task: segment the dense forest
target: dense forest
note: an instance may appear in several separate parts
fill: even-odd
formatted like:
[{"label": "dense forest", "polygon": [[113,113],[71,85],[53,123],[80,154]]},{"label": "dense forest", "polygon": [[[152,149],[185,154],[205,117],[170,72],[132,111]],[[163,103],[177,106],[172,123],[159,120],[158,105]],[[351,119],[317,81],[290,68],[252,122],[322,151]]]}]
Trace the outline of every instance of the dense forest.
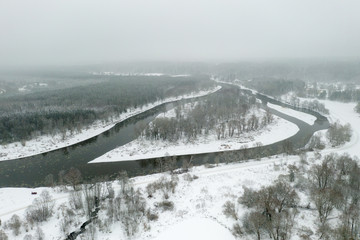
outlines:
[{"label": "dense forest", "polygon": [[268,95],[275,96],[279,96],[287,93],[291,91],[293,91],[299,95],[300,94],[304,91],[305,87],[305,82],[304,82],[300,80],[288,80],[284,79],[268,78],[255,78],[250,81],[246,81],[242,82],[246,87],[257,90],[257,91]]},{"label": "dense forest", "polygon": [[208,78],[204,76],[180,78],[175,79],[168,76],[155,77],[133,76],[126,77],[120,76],[107,76],[105,81],[99,83],[56,90],[35,92],[24,95],[2,97],[0,103],[0,143],[2,144],[17,141],[28,140],[35,136],[46,134],[53,134],[62,133],[68,131],[78,131],[97,120],[106,120],[125,112],[132,107],[140,107],[149,103],[164,99],[168,97],[177,96],[203,89],[208,89],[214,85]]},{"label": "dense forest", "polygon": [[221,94],[211,95],[204,101],[200,102],[196,102],[195,106],[184,115],[180,105],[176,110],[176,118],[167,118],[161,117],[156,119],[149,125],[145,129],[142,134],[147,139],[158,139],[170,141],[176,141],[180,139],[186,139],[189,141],[202,135],[206,135],[213,130],[216,134],[218,139],[223,139],[227,137],[240,136],[242,132],[256,130],[272,122],[273,117],[269,111],[264,114],[254,114],[250,109],[256,108],[256,100],[252,97],[245,95],[237,88],[223,90]]},{"label": "dense forest", "polygon": [[356,101],[356,102],[360,101],[360,90],[356,89],[347,89],[349,90],[338,91],[334,91],[329,93],[329,99],[332,100],[345,102]]}]

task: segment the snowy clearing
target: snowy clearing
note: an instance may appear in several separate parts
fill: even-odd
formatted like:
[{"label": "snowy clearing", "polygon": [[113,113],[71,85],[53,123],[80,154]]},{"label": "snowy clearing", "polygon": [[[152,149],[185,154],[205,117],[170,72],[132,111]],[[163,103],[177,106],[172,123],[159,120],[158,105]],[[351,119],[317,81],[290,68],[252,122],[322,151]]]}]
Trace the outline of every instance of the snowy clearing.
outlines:
[{"label": "snowy clearing", "polygon": [[316,117],[310,114],[305,113],[288,108],[280,106],[275,104],[269,103],[267,103],[267,106],[270,108],[285,114],[296,118],[310,125],[313,125],[316,119]]},{"label": "snowy clearing", "polygon": [[253,147],[260,143],[263,145],[268,145],[288,138],[296,134],[300,129],[294,124],[288,121],[275,116],[274,117],[274,122],[259,131],[245,133],[239,138],[233,138],[217,140],[216,134],[210,135],[199,138],[193,142],[187,142],[185,141],[173,144],[159,140],[152,141],[141,139],[137,139],[131,142],[109,152],[89,162],[90,163],[109,162],[135,160],[161,157],[168,156],[175,156],[187,154],[196,154],[214,152],[227,151],[240,149],[244,147]]},{"label": "snowy clearing", "polygon": [[168,239],[177,240],[197,240],[201,239],[212,240],[234,240],[235,238],[230,231],[215,221],[207,218],[194,217],[186,220],[180,223],[170,227],[163,232],[157,237],[153,240],[170,240]]},{"label": "snowy clearing", "polygon": [[128,109],[128,112],[121,114],[118,118],[114,118],[111,122],[96,121],[93,125],[88,128],[81,131],[81,133],[77,133],[72,135],[68,132],[64,140],[60,134],[53,136],[40,136],[25,143],[24,147],[21,142],[16,142],[4,145],[0,145],[0,161],[9,160],[32,156],[65,147],[81,142],[100,134],[112,128],[115,124],[125,120],[133,116],[165,103],[185,99],[198,97],[213,93],[222,88],[218,86],[213,89],[205,91],[194,92],[189,94],[176,97],[169,98],[146,105],[141,107]]}]

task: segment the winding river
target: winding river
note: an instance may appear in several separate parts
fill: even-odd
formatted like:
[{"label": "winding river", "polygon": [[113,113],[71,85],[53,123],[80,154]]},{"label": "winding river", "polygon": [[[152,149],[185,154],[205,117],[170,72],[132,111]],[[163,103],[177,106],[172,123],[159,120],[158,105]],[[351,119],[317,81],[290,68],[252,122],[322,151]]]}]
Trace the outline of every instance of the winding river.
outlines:
[{"label": "winding river", "polygon": [[[182,104],[191,101],[205,98],[208,96],[204,96],[193,99],[181,100],[164,104],[137,115],[117,124],[111,129],[97,136],[74,145],[42,154],[15,160],[5,161],[0,162],[0,187],[12,187],[16,186],[29,187],[42,186],[44,179],[47,175],[52,174],[56,180],[60,170],[67,170],[73,167],[78,168],[81,172],[84,178],[88,180],[100,176],[108,176],[113,179],[119,171],[125,170],[130,177],[139,175],[143,175],[159,171],[160,169],[157,163],[156,159],[149,159],[133,161],[88,164],[88,162],[119,146],[126,144],[136,138],[136,129],[139,124],[146,124],[153,120],[160,113],[166,111],[174,107],[178,103]],[[256,97],[264,103],[269,102],[276,104],[285,106],[311,114],[318,118],[312,126],[300,120],[271,109],[272,113],[297,125],[300,129],[297,134],[285,140],[270,145],[224,152],[177,156],[176,166],[181,166],[182,162],[191,158],[194,165],[198,165],[206,163],[212,163],[220,161],[228,161],[229,159],[244,160],[251,158],[255,158],[277,154],[283,152],[285,146],[290,144],[294,149],[304,147],[314,132],[330,127],[326,118],[315,112],[305,109],[295,109],[294,107],[287,105],[263,95],[257,93]],[[227,88],[232,87],[226,84],[222,84],[224,88],[213,94],[219,94]],[[252,94],[248,90],[247,94]],[[231,158],[226,157],[231,155]]]}]

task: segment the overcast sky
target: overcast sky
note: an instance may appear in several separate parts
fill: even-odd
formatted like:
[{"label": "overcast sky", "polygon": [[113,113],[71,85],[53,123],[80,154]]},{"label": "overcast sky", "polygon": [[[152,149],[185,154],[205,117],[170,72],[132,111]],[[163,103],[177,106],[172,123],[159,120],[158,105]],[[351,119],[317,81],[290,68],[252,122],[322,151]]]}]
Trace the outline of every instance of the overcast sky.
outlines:
[{"label": "overcast sky", "polygon": [[100,63],[106,61],[166,60],[177,61],[226,61],[269,58],[309,58],[360,57],[360,0],[0,0],[0,65],[75,64]]}]

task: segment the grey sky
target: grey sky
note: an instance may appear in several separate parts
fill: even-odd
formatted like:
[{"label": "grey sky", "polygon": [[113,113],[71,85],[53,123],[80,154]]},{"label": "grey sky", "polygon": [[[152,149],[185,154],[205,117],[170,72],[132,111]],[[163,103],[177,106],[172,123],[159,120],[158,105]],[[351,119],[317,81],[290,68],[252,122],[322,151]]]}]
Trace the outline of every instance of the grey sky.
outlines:
[{"label": "grey sky", "polygon": [[69,64],[96,63],[106,61],[165,60],[179,61],[236,60],[269,58],[360,57],[360,0],[354,0],[148,0],[0,0],[0,65]]}]

